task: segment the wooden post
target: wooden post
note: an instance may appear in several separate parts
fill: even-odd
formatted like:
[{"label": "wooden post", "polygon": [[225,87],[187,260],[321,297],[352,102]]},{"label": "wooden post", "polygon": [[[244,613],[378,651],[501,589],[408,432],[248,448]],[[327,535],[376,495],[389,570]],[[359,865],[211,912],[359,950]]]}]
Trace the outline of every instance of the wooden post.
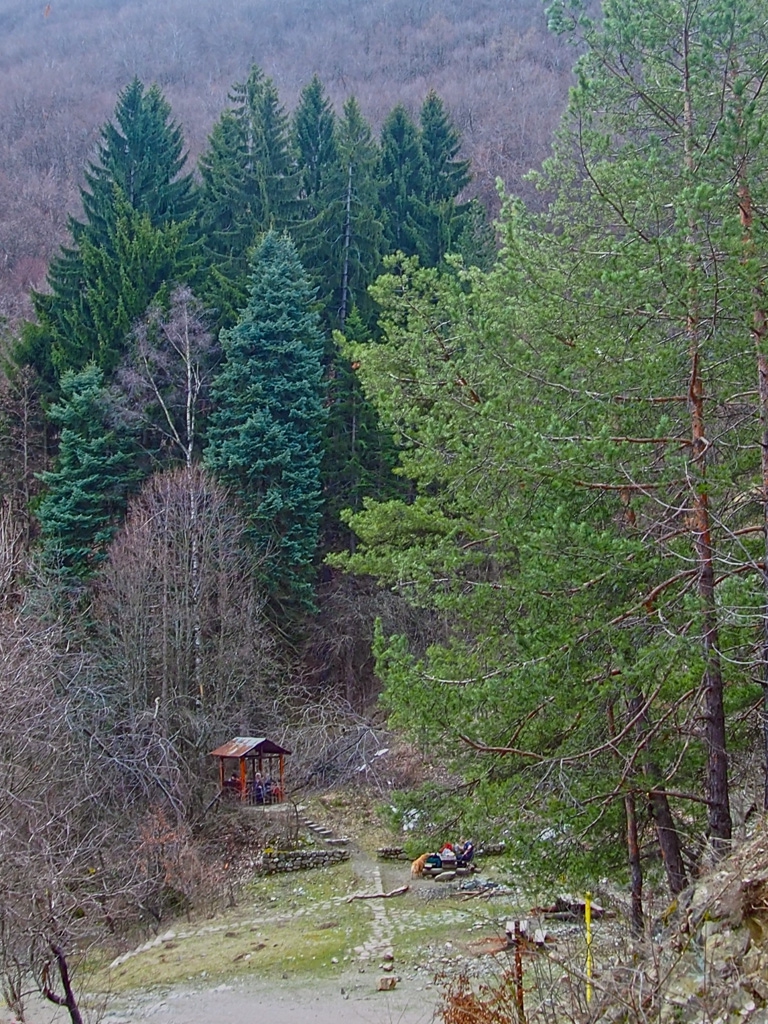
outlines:
[{"label": "wooden post", "polygon": [[284,785],[284,755],[280,753],[279,758],[279,775],[280,797],[280,802],[283,802],[285,794]]},{"label": "wooden post", "polygon": [[519,919],[514,921],[515,970],[516,1000],[519,1024],[525,1024],[524,994],[523,981],[522,950],[522,939]]},{"label": "wooden post", "polygon": [[242,756],[240,759],[240,770],[241,800],[245,802],[247,795],[247,778],[246,759]]},{"label": "wooden post", "polygon": [[219,781],[220,783],[219,787],[221,793],[224,789],[224,758],[219,757]]}]

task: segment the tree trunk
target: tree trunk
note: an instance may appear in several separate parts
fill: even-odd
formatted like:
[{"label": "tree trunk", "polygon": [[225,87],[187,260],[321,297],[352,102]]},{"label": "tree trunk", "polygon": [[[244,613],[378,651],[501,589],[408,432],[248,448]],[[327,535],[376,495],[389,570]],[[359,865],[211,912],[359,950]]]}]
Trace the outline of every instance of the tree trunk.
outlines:
[{"label": "tree trunk", "polygon": [[[764,770],[764,784],[763,809],[768,811],[768,356],[765,351],[768,340],[768,300],[762,278],[754,283],[752,290],[753,305],[751,333],[754,341],[757,364],[759,421],[760,427],[762,523],[764,536],[762,576],[764,597],[763,602],[760,665],[760,680],[763,692],[762,727]],[[756,252],[753,234],[754,208],[746,166],[747,156],[742,156],[738,169],[738,198],[740,218],[743,231],[744,260],[751,260]]]},{"label": "tree trunk", "polygon": [[627,836],[628,860],[630,871],[631,921],[631,930],[634,935],[642,935],[644,926],[644,918],[642,900],[643,879],[639,848],[638,832],[635,797],[633,793],[629,793],[624,796]]},{"label": "tree trunk", "polygon": [[[696,281],[702,270],[701,266],[699,228],[694,211],[688,210],[689,282],[688,307],[686,328],[691,369],[688,396],[692,438],[691,481],[693,542],[699,569],[698,590],[702,612],[702,639],[704,663],[704,734],[707,760],[706,793],[708,812],[708,833],[717,854],[726,852],[731,836],[725,720],[723,701],[724,686],[719,650],[719,633],[715,594],[714,560],[707,483],[706,458],[709,445],[705,432],[704,387],[701,365],[701,319]],[[684,118],[686,171],[691,182],[695,181],[694,128],[689,59],[690,38],[687,24],[684,33],[685,76],[684,89]]]},{"label": "tree trunk", "polygon": [[351,209],[353,166],[350,161],[348,172],[348,184],[346,198],[345,227],[341,298],[339,314],[340,327],[343,331],[348,312],[349,253],[351,241]]},{"label": "tree trunk", "polygon": [[669,804],[667,794],[663,788],[649,790],[649,803],[656,830],[669,887],[672,895],[677,895],[687,887],[688,881],[681,853],[678,834]]},{"label": "tree trunk", "polygon": [[62,948],[54,942],[50,942],[49,947],[54,954],[64,993],[63,997],[57,994],[51,987],[48,980],[48,971],[44,972],[42,991],[46,999],[58,1006],[66,1007],[70,1017],[71,1024],[84,1024],[71,982],[66,956]]},{"label": "tree trunk", "polygon": [[[633,934],[638,935],[642,934],[644,923],[642,900],[643,878],[639,847],[636,805],[634,793],[630,791],[624,794],[624,800],[628,862],[630,873],[631,929]],[[609,736],[615,737],[617,733],[613,704],[609,704],[607,711]],[[619,757],[617,749],[615,756]]]},{"label": "tree trunk", "polygon": [[[671,894],[676,895],[685,889],[688,883],[679,842],[679,836],[664,787],[655,784],[661,779],[661,773],[646,745],[642,761],[643,774],[653,787],[648,790],[648,801]],[[641,713],[645,703],[643,696],[637,692],[629,701],[628,709],[630,718],[637,718],[636,733],[638,744],[644,744],[649,725],[647,713]]]}]

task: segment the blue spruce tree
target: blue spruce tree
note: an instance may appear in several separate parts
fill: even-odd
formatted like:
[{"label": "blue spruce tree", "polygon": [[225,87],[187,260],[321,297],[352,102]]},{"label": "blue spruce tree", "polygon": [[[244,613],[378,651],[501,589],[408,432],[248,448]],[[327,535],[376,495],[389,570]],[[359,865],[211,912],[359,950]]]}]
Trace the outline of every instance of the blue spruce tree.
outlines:
[{"label": "blue spruce tree", "polygon": [[313,305],[314,296],[292,240],[270,231],[253,255],[249,302],[235,327],[221,334],[225,362],[212,388],[216,409],[211,418],[205,460],[210,469],[240,498],[249,527],[250,538],[262,557],[263,583],[273,602],[287,609],[313,607],[314,564],[321,518],[321,487],[320,470],[325,413],[322,382],[324,341]]}]

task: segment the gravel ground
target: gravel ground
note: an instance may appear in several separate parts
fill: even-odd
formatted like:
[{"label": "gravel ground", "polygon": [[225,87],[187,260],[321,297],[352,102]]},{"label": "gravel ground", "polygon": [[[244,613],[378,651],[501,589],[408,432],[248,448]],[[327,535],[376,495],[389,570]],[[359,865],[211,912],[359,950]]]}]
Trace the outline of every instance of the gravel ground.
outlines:
[{"label": "gravel ground", "polygon": [[[146,1020],[157,1024],[253,1024],[358,1024],[428,1024],[432,1021],[436,992],[406,978],[392,993],[376,991],[377,971],[329,982],[312,981],[311,986],[288,981],[265,983],[251,978],[210,988],[176,986],[161,992],[135,993],[114,1002],[102,1017],[103,1024],[140,1024]],[[27,1024],[65,1024],[69,1017],[59,1010],[37,1004],[31,1005],[26,1020]],[[6,1013],[0,1017],[4,1023],[15,1020]]]}]

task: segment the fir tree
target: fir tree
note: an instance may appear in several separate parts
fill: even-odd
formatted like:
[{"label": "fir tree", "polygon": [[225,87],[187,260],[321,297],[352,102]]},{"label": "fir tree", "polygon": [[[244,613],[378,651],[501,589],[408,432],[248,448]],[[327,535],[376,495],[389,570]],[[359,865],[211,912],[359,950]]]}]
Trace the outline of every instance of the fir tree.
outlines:
[{"label": "fir tree", "polygon": [[425,215],[424,262],[432,267],[438,265],[446,254],[459,250],[459,240],[470,225],[469,203],[459,204],[456,199],[471,180],[469,161],[456,159],[460,148],[460,136],[448,117],[441,99],[434,91],[430,91],[423,104],[420,114],[420,138],[424,159],[424,201],[427,207]]},{"label": "fir tree", "polygon": [[381,135],[381,157],[380,168],[381,180],[380,199],[383,210],[385,240],[388,252],[401,252],[409,256],[416,255],[428,259],[428,248],[425,236],[427,207],[426,199],[427,167],[416,125],[402,105],[398,105],[391,112],[384,123]]},{"label": "fir tree", "polygon": [[362,316],[372,324],[374,317],[373,304],[367,291],[380,266],[383,235],[378,197],[378,151],[370,127],[353,97],[345,103],[343,117],[335,124],[335,160],[324,170],[322,186],[313,200],[318,212],[294,232],[303,263],[317,289],[328,329],[344,326],[345,319],[355,304]]},{"label": "fir tree", "polygon": [[336,118],[319,78],[315,75],[312,80],[303,90],[293,116],[292,129],[293,146],[298,162],[301,196],[306,202],[303,214],[308,220],[320,213],[320,200],[328,177],[337,159],[337,141],[335,129]]},{"label": "fir tree", "polygon": [[[104,126],[98,150],[98,163],[91,164],[85,175],[87,187],[82,196],[88,235],[91,241],[105,240],[112,214],[114,186],[118,185],[131,208],[147,215],[153,226],[189,219],[193,210],[192,176],[182,174],[186,159],[182,130],[171,118],[171,108],[156,85],[146,90],[136,77],[118,97],[114,120]],[[74,227],[73,235],[77,241],[80,228]]]},{"label": "fir tree", "polygon": [[356,364],[350,354],[352,345],[370,341],[371,332],[355,305],[346,320],[343,335],[336,331],[327,359],[328,390],[327,395],[328,418],[325,431],[322,473],[324,496],[323,545],[327,550],[354,549],[356,536],[342,521],[343,510],[359,511],[367,497],[383,500],[402,492],[402,486],[392,472],[397,463],[397,451],[391,433],[382,428],[376,409],[363,393],[355,368]]},{"label": "fir tree", "polygon": [[101,561],[124,509],[133,478],[130,468],[132,456],[131,447],[126,437],[117,432],[108,420],[108,403],[101,370],[93,363],[77,373],[68,370],[61,378],[62,402],[50,408],[49,417],[61,430],[58,458],[54,469],[39,475],[48,490],[36,510],[41,529],[43,560],[50,569],[64,578],[88,577]]},{"label": "fir tree", "polygon": [[[156,85],[147,90],[136,78],[119,96],[113,120],[103,127],[97,160],[86,172],[87,187],[81,191],[85,219],[69,221],[73,244],[52,261],[48,277],[50,291],[32,295],[38,323],[25,325],[22,341],[16,353],[19,362],[33,364],[52,387],[58,376],[68,369],[80,370],[92,359],[105,369],[113,368],[120,356],[126,328],[124,310],[130,310],[130,316],[142,315],[147,305],[135,306],[136,295],[141,291],[150,303],[162,284],[190,272],[192,252],[187,222],[191,207],[191,177],[180,176],[185,160],[181,130],[171,119],[171,110]],[[135,293],[123,296],[121,286],[115,284],[120,275],[120,241],[127,235],[137,238],[140,233],[156,235],[147,248],[155,255],[143,266],[140,251],[133,251],[128,287]],[[93,297],[114,303],[100,322],[94,315]],[[162,280],[158,280],[157,249],[165,245],[167,257],[173,249],[175,258],[163,261]],[[99,278],[99,264],[113,268],[112,281]]]},{"label": "fir tree", "polygon": [[221,340],[226,361],[212,388],[217,408],[211,418],[205,460],[210,469],[239,496],[249,527],[250,538],[262,557],[263,582],[273,600],[282,605],[311,607],[315,557],[321,514],[320,460],[324,415],[322,377],[323,340],[317,314],[312,310],[313,294],[292,241],[271,231],[255,252],[252,264],[250,299],[235,328],[222,332]]},{"label": "fir tree", "polygon": [[96,244],[83,237],[77,257],[82,268],[81,295],[77,310],[68,310],[64,321],[69,331],[54,343],[52,354],[54,364],[60,372],[80,364],[86,357],[95,361],[106,373],[111,373],[122,355],[128,335],[134,323],[165,291],[169,282],[192,272],[192,255],[186,223],[171,222],[154,227],[148,214],[139,212],[128,203],[119,189],[115,187],[114,207],[115,221],[108,226],[106,244]]},{"label": "fir tree", "polygon": [[248,294],[247,282],[250,251],[263,233],[273,228],[282,229],[296,219],[298,182],[289,147],[288,123],[274,83],[255,65],[245,82],[234,85],[230,98],[233,107],[224,112],[212,131],[207,149],[199,162],[202,184],[199,196],[199,224],[211,272],[207,291],[202,294],[208,305],[217,310],[220,324],[232,324],[238,309],[245,305]]},{"label": "fir tree", "polygon": [[457,159],[461,144],[459,133],[448,117],[442,100],[435,91],[430,91],[425,99],[420,112],[420,138],[424,159],[424,198],[429,202],[453,201],[471,181],[470,161]]}]

